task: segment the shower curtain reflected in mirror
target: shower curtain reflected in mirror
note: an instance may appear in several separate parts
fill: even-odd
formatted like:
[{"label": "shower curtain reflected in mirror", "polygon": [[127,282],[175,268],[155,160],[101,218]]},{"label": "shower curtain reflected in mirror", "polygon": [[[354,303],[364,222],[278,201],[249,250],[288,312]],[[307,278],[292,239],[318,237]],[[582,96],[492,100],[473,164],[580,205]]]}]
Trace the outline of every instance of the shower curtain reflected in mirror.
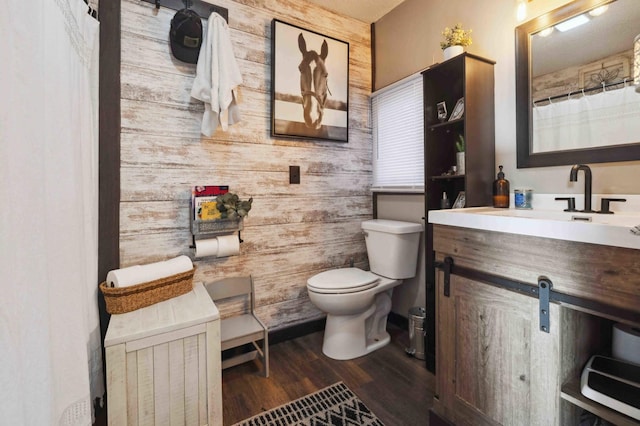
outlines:
[{"label": "shower curtain reflected in mirror", "polygon": [[636,142],[640,133],[640,120],[636,117],[640,116],[640,96],[630,84],[618,89],[609,88],[602,92],[593,94],[589,93],[574,92],[566,98],[537,102],[532,109],[533,121],[533,153],[607,146]]}]

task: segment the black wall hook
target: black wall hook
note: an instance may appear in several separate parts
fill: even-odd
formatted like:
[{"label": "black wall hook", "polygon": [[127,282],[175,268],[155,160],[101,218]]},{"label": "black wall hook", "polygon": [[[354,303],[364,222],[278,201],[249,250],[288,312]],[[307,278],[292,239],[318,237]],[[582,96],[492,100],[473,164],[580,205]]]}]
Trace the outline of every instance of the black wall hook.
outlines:
[{"label": "black wall hook", "polygon": [[141,0],[148,3],[154,4],[156,9],[158,9],[162,6],[177,11],[185,8],[189,8],[206,20],[214,11],[220,15],[228,22],[228,15],[229,17],[228,9],[223,7],[219,6],[199,0]]}]

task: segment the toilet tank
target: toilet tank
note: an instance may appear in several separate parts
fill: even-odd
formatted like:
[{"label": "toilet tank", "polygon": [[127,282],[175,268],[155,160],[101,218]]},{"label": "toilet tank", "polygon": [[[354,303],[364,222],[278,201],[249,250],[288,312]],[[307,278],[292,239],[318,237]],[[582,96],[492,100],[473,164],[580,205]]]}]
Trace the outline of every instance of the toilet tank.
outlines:
[{"label": "toilet tank", "polygon": [[420,236],[423,229],[423,224],[383,219],[373,219],[362,223],[371,272],[392,279],[402,279],[415,277],[419,250]]}]

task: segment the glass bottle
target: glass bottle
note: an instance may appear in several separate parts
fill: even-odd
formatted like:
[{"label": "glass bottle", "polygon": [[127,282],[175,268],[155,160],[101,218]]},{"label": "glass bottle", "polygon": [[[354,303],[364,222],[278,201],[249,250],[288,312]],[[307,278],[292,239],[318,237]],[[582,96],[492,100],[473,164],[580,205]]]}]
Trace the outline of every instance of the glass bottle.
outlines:
[{"label": "glass bottle", "polygon": [[493,207],[500,208],[509,208],[509,181],[505,179],[505,175],[502,170],[504,166],[500,165],[499,167],[500,171],[497,175],[497,179],[494,181],[493,188]]}]

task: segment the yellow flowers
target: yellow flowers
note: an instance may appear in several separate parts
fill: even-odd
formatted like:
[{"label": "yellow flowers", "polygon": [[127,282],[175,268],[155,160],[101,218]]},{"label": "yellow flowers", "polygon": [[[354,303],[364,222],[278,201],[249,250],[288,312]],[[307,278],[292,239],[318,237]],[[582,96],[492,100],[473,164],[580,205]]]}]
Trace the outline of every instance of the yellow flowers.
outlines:
[{"label": "yellow flowers", "polygon": [[440,42],[441,50],[451,46],[458,45],[463,47],[468,46],[472,44],[472,40],[470,35],[472,30],[465,31],[462,27],[462,23],[458,23],[452,28],[446,27],[442,33],[444,37],[444,41]]}]

